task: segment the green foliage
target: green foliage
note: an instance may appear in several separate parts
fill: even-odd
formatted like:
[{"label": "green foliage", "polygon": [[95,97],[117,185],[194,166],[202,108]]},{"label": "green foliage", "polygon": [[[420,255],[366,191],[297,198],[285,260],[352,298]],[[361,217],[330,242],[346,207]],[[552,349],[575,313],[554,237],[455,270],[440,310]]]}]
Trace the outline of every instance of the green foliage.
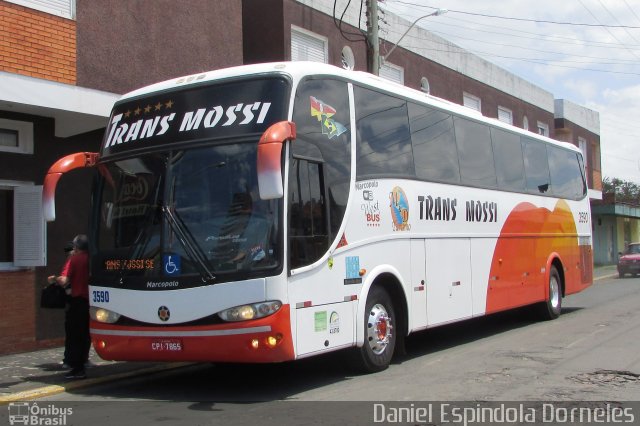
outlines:
[{"label": "green foliage", "polygon": [[603,186],[603,194],[609,194],[615,196],[615,202],[620,203],[632,204],[633,205],[640,206],[640,185],[636,184],[636,183],[615,178],[604,177],[602,182]]}]

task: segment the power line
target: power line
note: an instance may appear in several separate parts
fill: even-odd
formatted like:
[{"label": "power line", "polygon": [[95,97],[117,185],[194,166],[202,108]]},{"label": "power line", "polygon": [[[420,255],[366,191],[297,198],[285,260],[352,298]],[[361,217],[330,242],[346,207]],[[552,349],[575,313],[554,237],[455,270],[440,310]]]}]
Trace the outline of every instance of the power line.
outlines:
[{"label": "power line", "polygon": [[623,1],[627,7],[635,17],[636,19],[636,20],[640,21],[640,18],[627,2],[628,1],[624,0]]},{"label": "power line", "polygon": [[[482,32],[526,39],[539,40],[542,36],[545,42],[568,44],[577,44],[583,46],[591,46],[599,48],[616,49],[627,49],[629,46],[640,49],[640,44],[636,45],[622,45],[618,43],[578,39],[574,37],[568,37],[552,34],[543,34],[521,30],[517,30],[510,28],[500,27],[492,25],[480,23],[459,18],[443,17],[440,20],[431,22],[430,25],[441,25],[469,29],[473,29],[468,26],[440,22],[444,20],[450,20],[462,22],[490,28],[498,28],[510,31],[513,33],[498,32],[496,31],[476,30]],[[528,34],[534,37],[528,37],[516,33]],[[409,19],[407,14],[404,19]],[[560,39],[562,40],[553,40],[553,38]]]},{"label": "power line", "polygon": [[[429,30],[430,33],[441,34],[448,37],[458,38],[464,40],[469,40],[485,44],[507,47],[511,47],[526,50],[557,55],[561,55],[581,58],[605,60],[613,61],[615,62],[603,63],[597,63],[604,65],[638,65],[638,61],[636,60],[615,59],[591,56],[584,55],[570,54],[562,52],[556,52],[538,49],[515,45],[483,41],[482,41],[453,34],[433,30]],[[564,62],[587,63],[594,63],[590,61],[588,62],[583,61],[561,60],[559,59],[556,61]]]},{"label": "power line", "polygon": [[[616,25],[608,25],[599,23],[597,24],[583,23],[567,22],[522,18],[502,16],[460,11],[449,9],[448,12],[480,17],[519,21],[523,22],[544,23],[558,25],[594,27],[617,28],[640,29],[640,26]],[[396,3],[432,9],[439,9],[435,7],[397,0],[390,0],[391,3]]]},{"label": "power line", "polygon": [[[578,0],[578,1],[589,14],[598,22],[600,22],[598,18],[582,1],[583,0]],[[608,27],[604,27],[605,30],[616,40],[622,43],[617,37]],[[636,55],[636,53],[629,49],[625,49],[628,51],[634,56],[638,59],[640,59],[640,56]]]},{"label": "power line", "polygon": [[[450,50],[446,50],[430,48],[427,48],[423,46],[409,46],[406,48],[419,49],[427,51],[459,54],[466,55],[473,54],[471,55],[498,57],[496,58],[508,59],[531,63],[542,65],[585,71],[605,73],[636,76],[640,75],[640,72],[631,72],[608,70],[598,69],[579,67],[549,63],[539,59],[531,59],[501,55],[493,53],[480,51],[479,50],[463,49],[457,46],[458,52],[453,52]],[[436,41],[435,43],[444,44]]]},{"label": "power line", "polygon": [[[602,7],[611,17],[617,24],[621,24],[620,23],[613,13],[607,7],[602,1],[603,0],[598,0],[598,1]],[[628,29],[624,28],[624,30],[630,38],[636,42],[637,43],[639,43],[638,39],[635,38],[635,37]]]}]

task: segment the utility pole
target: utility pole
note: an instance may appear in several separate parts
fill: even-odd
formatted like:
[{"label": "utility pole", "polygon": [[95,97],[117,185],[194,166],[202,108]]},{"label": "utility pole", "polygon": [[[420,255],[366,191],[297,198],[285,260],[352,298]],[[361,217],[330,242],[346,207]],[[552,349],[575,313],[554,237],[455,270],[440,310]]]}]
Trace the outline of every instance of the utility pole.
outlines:
[{"label": "utility pole", "polygon": [[378,29],[378,7],[377,0],[367,0],[367,60],[368,72],[379,76],[380,62]]}]

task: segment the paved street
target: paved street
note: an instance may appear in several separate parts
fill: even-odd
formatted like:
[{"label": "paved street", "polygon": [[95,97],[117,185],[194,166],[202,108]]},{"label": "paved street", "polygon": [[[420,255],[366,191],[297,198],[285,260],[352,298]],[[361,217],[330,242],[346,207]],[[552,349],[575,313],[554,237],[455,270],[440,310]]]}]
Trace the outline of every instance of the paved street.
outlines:
[{"label": "paved street", "polygon": [[[151,374],[135,375],[116,381],[76,389],[39,399],[39,403],[74,403],[77,418],[122,419],[142,418],[155,421],[164,418],[193,420],[204,413],[230,424],[239,424],[251,413],[271,416],[282,415],[282,409],[294,416],[305,404],[292,406],[281,402],[349,401],[640,401],[640,291],[640,278],[607,278],[599,281],[586,291],[565,299],[562,317],[554,321],[538,322],[526,311],[515,311],[417,333],[408,340],[406,356],[385,371],[374,375],[353,375],[340,354],[276,365],[217,365],[197,364]],[[353,421],[359,410],[354,409],[342,414]],[[127,404],[126,401],[144,401],[143,405]],[[118,411],[114,413],[115,400]]]}]

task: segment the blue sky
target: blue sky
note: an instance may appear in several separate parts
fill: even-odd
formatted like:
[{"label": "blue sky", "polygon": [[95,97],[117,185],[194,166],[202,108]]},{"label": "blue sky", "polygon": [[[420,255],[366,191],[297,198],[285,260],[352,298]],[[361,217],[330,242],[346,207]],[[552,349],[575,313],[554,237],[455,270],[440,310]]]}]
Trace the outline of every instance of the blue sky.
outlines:
[{"label": "blue sky", "polygon": [[[499,0],[384,0],[383,7],[411,21],[438,8],[449,9],[447,14],[422,19],[419,25],[552,93],[555,98],[566,99],[600,112],[602,176],[615,177],[640,183],[640,0],[572,0],[561,2],[554,0]],[[487,15],[531,20],[536,22],[513,19],[501,19]],[[565,24],[544,23],[540,21],[551,21]],[[380,29],[384,36],[384,21]],[[567,25],[570,23],[588,25]]]}]

